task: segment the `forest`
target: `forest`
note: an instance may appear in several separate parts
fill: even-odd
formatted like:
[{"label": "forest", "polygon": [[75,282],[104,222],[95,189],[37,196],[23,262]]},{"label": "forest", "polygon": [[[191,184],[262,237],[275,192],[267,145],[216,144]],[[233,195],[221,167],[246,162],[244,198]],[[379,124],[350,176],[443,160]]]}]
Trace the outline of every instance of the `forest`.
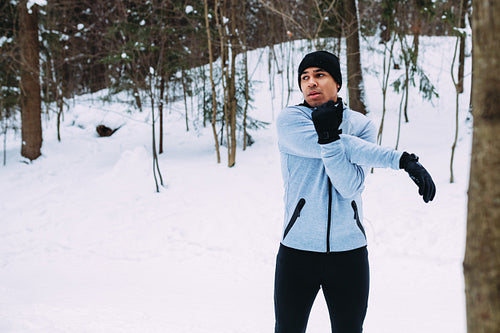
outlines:
[{"label": "forest", "polygon": [[[212,126],[216,151],[219,157],[219,144],[228,145],[229,167],[234,166],[237,141],[244,147],[252,142],[246,130],[266,125],[246,115],[252,100],[252,84],[246,58],[247,51],[268,47],[267,65],[270,76],[285,74],[290,91],[296,80],[288,74],[295,66],[291,61],[293,54],[301,51],[291,49],[277,60],[275,48],[297,40],[307,40],[311,47],[340,53],[341,39],[345,38],[347,50],[347,84],[350,108],[365,114],[369,111],[363,101],[363,78],[361,69],[359,39],[375,35],[386,48],[387,69],[384,75],[388,77],[392,65],[405,70],[405,77],[397,82],[385,82],[384,90],[391,84],[406,97],[404,110],[407,110],[409,85],[419,83],[419,90],[429,99],[436,95],[433,84],[418,67],[419,37],[451,35],[459,38],[457,57],[457,83],[462,91],[466,17],[470,17],[471,4],[467,0],[445,1],[415,0],[397,1],[391,0],[369,1],[341,0],[288,1],[272,0],[224,1],[220,0],[188,1],[131,0],[127,1],[48,0],[41,5],[27,1],[3,1],[0,10],[0,89],[1,95],[0,116],[2,132],[22,130],[23,136],[22,156],[32,160],[40,156],[42,141],[40,115],[62,118],[69,101],[75,96],[107,89],[110,101],[119,93],[127,92],[131,110],[141,111],[148,105],[158,118],[158,154],[163,153],[163,111],[167,104],[182,98],[187,106],[193,96],[198,96],[198,119],[206,126]],[[186,110],[186,129],[189,130],[189,121]]]},{"label": "forest", "polygon": [[[270,125],[251,114],[255,102],[253,74],[256,68],[249,66],[248,54],[260,49],[259,67],[267,72],[271,96],[287,105],[296,86],[296,58],[308,50],[327,50],[346,57],[340,59],[346,70],[343,88],[349,107],[364,114],[373,112],[367,102],[364,76],[368,73],[361,60],[367,48],[383,57],[382,70],[376,75],[381,85],[381,108],[377,142],[382,145],[388,93],[397,92],[398,120],[391,131],[397,133],[395,147],[400,143],[401,125],[412,121],[411,108],[414,94],[431,103],[440,98],[438,85],[420,62],[422,38],[443,36],[453,39],[452,60],[441,67],[449,69],[453,83],[456,115],[449,167],[449,184],[455,183],[454,160],[459,138],[459,96],[470,92],[468,110],[473,127],[468,196],[466,250],[463,265],[468,332],[497,333],[500,326],[500,261],[500,191],[498,173],[500,146],[496,138],[500,122],[498,107],[500,62],[497,35],[500,30],[498,2],[486,0],[313,0],[309,1],[261,0],[110,0],[2,0],[0,4],[0,127],[2,138],[3,166],[16,161],[7,159],[7,138],[18,137],[21,163],[7,170],[12,174],[27,176],[43,156],[44,123],[56,120],[58,143],[66,140],[61,128],[69,111],[81,96],[99,96],[103,103],[122,103],[126,105],[120,112],[123,117],[142,113],[150,131],[153,166],[156,192],[161,193],[162,179],[158,157],[165,153],[166,112],[173,103],[184,106],[183,120],[174,131],[188,132],[197,127],[210,128],[217,165],[223,161],[221,152],[227,152],[226,176],[233,177],[239,165],[251,164],[248,158],[236,163],[236,152],[256,143],[252,134]],[[25,206],[10,210],[10,216],[20,217],[1,227],[7,230],[2,236],[16,246],[20,241],[15,235],[29,234],[23,245],[31,252],[32,225],[24,219]],[[34,219],[37,230],[56,229],[64,223],[56,223],[45,229],[45,222],[56,220],[41,207]],[[38,253],[62,253],[60,263],[72,254],[70,238],[61,248],[70,249],[65,253],[53,245],[37,248]],[[8,257],[2,267],[17,273],[11,264],[24,255],[11,250],[10,242],[6,245]],[[151,246],[151,259],[156,251],[167,257],[177,249],[164,247],[162,239]],[[179,237],[179,243],[184,245],[184,234],[196,234],[197,230],[181,231],[172,223],[168,237]],[[110,128],[94,123],[98,136],[110,136],[121,127]],[[115,259],[115,249],[105,248],[109,239],[103,238],[99,245],[110,253],[110,263]],[[196,254],[206,239],[185,245]],[[465,62],[471,57],[471,73],[465,73]],[[207,226],[201,224],[182,227],[206,230]],[[247,195],[257,202],[262,198],[248,190]],[[163,203],[174,206],[173,202],[166,193]],[[74,237],[86,246],[93,248],[83,237]],[[152,211],[156,209],[151,200],[143,203]],[[469,75],[470,87],[464,87],[464,75]],[[448,215],[442,214],[444,222],[453,227]],[[277,77],[282,83],[278,89],[272,83]],[[163,226],[151,224],[153,228],[161,234]],[[84,215],[89,209],[73,207]],[[372,45],[364,49],[360,47],[360,41]],[[253,233],[253,220],[245,226]],[[136,150],[138,160],[143,159],[142,151]],[[52,176],[42,164],[43,175]],[[125,171],[114,167],[112,175]],[[135,232],[145,232],[143,228],[136,227]],[[75,234],[82,235],[77,224]],[[210,192],[220,184],[213,183]]]}]

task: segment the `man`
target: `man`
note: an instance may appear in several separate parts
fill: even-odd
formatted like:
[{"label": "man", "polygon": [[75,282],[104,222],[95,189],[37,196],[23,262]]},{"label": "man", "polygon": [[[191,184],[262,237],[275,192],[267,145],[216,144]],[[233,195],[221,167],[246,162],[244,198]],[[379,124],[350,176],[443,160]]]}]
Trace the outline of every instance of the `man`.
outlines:
[{"label": "man", "polygon": [[389,167],[395,169],[405,169],[418,186],[425,202],[431,201],[435,194],[435,187],[431,177],[413,154],[403,153],[374,144],[376,137],[376,127],[367,117],[344,106],[337,94],[343,84],[338,57],[326,51],[318,51],[306,55],[299,65],[298,72],[299,86],[305,99],[302,104],[285,108],[277,118],[277,128],[285,195],[285,219],[283,236],[277,257],[275,277],[275,333],[293,333],[305,332],[310,311],[318,291],[322,289],[329,311],[332,331],[336,333],[361,333],[366,313],[369,287],[369,272],[366,236],[364,232],[361,193],[364,187],[364,180],[370,167]]}]

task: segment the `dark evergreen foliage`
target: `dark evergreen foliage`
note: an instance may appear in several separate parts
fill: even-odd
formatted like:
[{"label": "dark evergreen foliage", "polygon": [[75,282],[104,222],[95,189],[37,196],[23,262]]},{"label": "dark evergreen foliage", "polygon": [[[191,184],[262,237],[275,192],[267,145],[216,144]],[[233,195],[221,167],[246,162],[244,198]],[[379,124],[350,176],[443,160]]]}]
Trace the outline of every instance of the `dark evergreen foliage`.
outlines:
[{"label": "dark evergreen foliage", "polygon": [[[142,109],[142,100],[163,87],[167,94],[156,98],[167,103],[182,97],[182,85],[177,74],[182,70],[186,73],[187,95],[204,93],[203,104],[199,106],[203,112],[203,123],[211,119],[211,102],[209,84],[206,73],[189,69],[208,64],[208,54],[203,1],[163,0],[47,0],[47,4],[40,11],[40,41],[42,98],[45,103],[57,101],[57,115],[61,115],[65,104],[64,100],[76,95],[95,92],[107,87],[111,93],[129,92],[130,102],[135,108]],[[319,0],[317,9],[309,1],[259,0],[248,0],[235,3],[238,7],[237,36],[227,35],[226,43],[237,41],[238,45],[231,45],[232,52],[241,53],[257,48],[303,38],[312,32],[306,31],[319,16],[318,12],[327,7],[331,1]],[[360,27],[362,36],[380,34],[382,42],[391,37],[387,33],[396,30],[403,34],[414,34],[414,18],[418,17],[427,23],[421,26],[419,34],[444,34],[450,32],[450,24],[440,21],[444,12],[451,22],[456,15],[458,2],[419,0],[396,1],[392,0],[360,0],[359,5]],[[19,77],[20,69],[17,31],[16,8],[12,1],[2,1],[0,7],[0,119],[15,117],[19,112]],[[328,13],[318,37],[342,37],[343,1],[338,1]],[[209,0],[208,4],[214,59],[220,59],[222,48],[229,45],[220,45],[219,31],[216,26],[214,7],[216,0]],[[246,96],[239,85],[237,94],[239,101]],[[285,15],[270,10],[264,3],[271,4]],[[226,17],[222,26],[229,32],[230,23]],[[249,119],[248,128],[259,124]],[[229,2],[220,0],[218,6],[227,6]],[[242,104],[238,103],[238,119],[240,119]],[[300,25],[291,24],[290,17],[298,21]],[[243,76],[239,74],[238,84],[242,86]],[[221,115],[216,118],[223,120],[221,106]],[[46,107],[46,112],[54,111]],[[237,127],[242,126],[238,120]]]}]

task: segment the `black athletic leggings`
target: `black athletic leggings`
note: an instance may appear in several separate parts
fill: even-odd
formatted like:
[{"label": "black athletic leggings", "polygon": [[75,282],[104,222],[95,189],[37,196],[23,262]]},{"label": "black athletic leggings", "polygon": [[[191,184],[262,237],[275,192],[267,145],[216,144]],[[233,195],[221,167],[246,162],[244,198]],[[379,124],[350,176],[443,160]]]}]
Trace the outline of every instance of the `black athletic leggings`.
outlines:
[{"label": "black athletic leggings", "polygon": [[321,286],[329,310],[332,332],[337,333],[361,333],[364,319],[366,314],[369,288],[369,272],[368,255],[366,247],[344,252],[319,253],[292,249],[281,245],[277,256],[275,276],[275,291],[274,295],[275,311],[275,333],[304,333],[314,300]]}]

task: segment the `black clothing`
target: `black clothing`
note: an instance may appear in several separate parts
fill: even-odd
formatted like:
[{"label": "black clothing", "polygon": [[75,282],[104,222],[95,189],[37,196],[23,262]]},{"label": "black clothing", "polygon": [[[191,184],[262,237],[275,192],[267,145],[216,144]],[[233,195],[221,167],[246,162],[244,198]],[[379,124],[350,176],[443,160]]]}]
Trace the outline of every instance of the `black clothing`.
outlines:
[{"label": "black clothing", "polygon": [[361,333],[364,319],[366,314],[369,289],[369,268],[367,247],[363,247],[351,251],[322,253],[299,250],[280,245],[276,261],[274,302],[275,306],[275,333],[304,333],[314,300],[320,288],[322,288],[330,316],[332,332],[339,333]]},{"label": "black clothing", "polygon": [[343,105],[342,100],[339,96],[336,103],[331,100],[314,108],[312,114],[311,114],[314,126],[318,135],[318,144],[326,144],[340,139],[339,135],[342,131],[339,128],[342,122],[343,116]]},{"label": "black clothing", "polygon": [[298,70],[298,77],[299,89],[302,90],[300,82],[301,82],[301,75],[307,68],[312,67],[317,67],[322,69],[329,73],[335,81],[339,86],[338,90],[339,92],[342,85],[342,78],[339,61],[338,57],[331,53],[326,51],[316,51],[306,55],[303,59],[299,65]]},{"label": "black clothing", "polygon": [[419,194],[422,195],[424,202],[432,201],[434,197],[436,192],[436,188],[431,176],[423,166],[418,162],[419,158],[414,154],[410,154],[404,151],[400,159],[400,168],[405,170],[409,175],[412,180],[416,183],[419,188]]}]

